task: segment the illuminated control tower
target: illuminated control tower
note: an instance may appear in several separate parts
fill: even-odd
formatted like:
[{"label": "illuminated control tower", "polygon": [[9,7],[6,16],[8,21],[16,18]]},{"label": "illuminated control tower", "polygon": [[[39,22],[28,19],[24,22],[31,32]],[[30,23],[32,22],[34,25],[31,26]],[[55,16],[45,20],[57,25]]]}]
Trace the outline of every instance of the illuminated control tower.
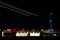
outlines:
[{"label": "illuminated control tower", "polygon": [[52,17],[52,13],[50,13],[50,21],[49,19],[50,25],[50,33],[52,34],[53,33],[52,30],[52,21],[53,23]]}]

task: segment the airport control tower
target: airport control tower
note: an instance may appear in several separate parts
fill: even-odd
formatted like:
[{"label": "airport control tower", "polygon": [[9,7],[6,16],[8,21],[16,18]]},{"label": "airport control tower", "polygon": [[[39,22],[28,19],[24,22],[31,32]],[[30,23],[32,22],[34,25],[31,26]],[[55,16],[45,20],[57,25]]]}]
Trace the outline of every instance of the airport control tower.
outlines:
[{"label": "airport control tower", "polygon": [[53,22],[52,18],[52,14],[51,12],[49,17],[50,17],[49,23],[50,21],[50,33],[54,33],[52,31],[52,22]]}]

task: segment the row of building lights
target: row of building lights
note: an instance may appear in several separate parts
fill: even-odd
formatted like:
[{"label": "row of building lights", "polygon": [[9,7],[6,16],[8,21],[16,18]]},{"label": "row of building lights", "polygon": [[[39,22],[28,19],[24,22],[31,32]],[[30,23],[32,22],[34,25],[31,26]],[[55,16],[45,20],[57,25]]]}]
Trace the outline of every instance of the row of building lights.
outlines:
[{"label": "row of building lights", "polygon": [[[13,29],[13,32],[12,29],[8,29],[3,31],[2,32],[2,36],[4,36],[4,33],[11,33],[15,32],[17,37],[22,36],[28,36],[28,34],[31,36],[40,36],[41,31],[42,32],[47,33],[49,33],[50,29],[46,30],[41,29],[39,32],[35,31],[35,29],[32,29],[32,31],[25,31],[25,29],[18,29],[16,32],[16,29]],[[51,30],[54,31],[54,29]],[[56,34],[53,35],[56,36]]]},{"label": "row of building lights", "polygon": [[[29,30],[21,29],[6,29],[6,32],[27,32]],[[32,29],[31,31],[34,32],[40,32],[41,31],[42,32],[47,31],[43,29],[39,30]],[[50,29],[46,30],[49,31],[50,31]],[[51,30],[54,31],[54,29]]]}]

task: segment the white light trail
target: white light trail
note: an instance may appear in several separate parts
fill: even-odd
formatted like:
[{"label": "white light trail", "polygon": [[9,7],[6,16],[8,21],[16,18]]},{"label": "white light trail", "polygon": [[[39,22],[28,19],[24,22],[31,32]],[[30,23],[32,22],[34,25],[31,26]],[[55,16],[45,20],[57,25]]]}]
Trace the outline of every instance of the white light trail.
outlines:
[{"label": "white light trail", "polygon": [[1,7],[6,8],[15,12],[28,16],[31,16],[26,14],[25,14],[21,12],[17,11],[13,9],[11,9],[7,7],[0,5]]},{"label": "white light trail", "polygon": [[[0,5],[2,5],[13,9],[18,11],[26,13],[25,15],[28,14],[30,15],[39,16],[39,15],[33,13],[27,12],[29,11],[23,10],[21,9],[11,5],[3,2],[1,1],[0,0]],[[11,9],[10,8],[10,10],[11,10]]]}]

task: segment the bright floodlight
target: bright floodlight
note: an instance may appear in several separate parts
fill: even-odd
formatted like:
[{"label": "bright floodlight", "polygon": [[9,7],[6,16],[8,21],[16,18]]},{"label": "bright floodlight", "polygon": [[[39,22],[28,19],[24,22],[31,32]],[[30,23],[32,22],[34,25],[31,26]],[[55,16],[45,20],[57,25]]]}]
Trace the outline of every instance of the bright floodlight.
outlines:
[{"label": "bright floodlight", "polygon": [[39,33],[31,32],[30,31],[30,36],[40,36],[40,31]]},{"label": "bright floodlight", "polygon": [[24,36],[28,36],[28,32],[24,33],[26,32],[22,33],[23,32],[17,32],[16,35],[17,37]]}]

